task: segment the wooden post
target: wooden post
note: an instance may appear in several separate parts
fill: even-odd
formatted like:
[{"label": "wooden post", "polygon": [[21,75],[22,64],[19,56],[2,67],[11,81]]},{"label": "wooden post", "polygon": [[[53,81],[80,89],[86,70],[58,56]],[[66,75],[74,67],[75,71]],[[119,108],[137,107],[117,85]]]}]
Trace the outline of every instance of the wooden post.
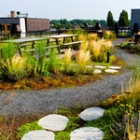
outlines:
[{"label": "wooden post", "polygon": [[110,54],[111,53],[107,52],[107,63],[111,62],[110,61]]}]

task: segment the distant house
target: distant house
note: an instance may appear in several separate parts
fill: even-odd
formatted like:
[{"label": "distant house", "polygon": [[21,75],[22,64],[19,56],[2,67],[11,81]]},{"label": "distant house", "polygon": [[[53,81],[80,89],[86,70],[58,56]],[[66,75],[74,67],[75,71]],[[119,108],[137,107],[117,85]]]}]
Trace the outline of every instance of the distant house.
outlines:
[{"label": "distant house", "polygon": [[140,29],[140,9],[131,9],[131,20],[130,25],[131,33],[132,35],[133,31],[134,24],[137,24],[139,29]]},{"label": "distant house", "polygon": [[18,13],[17,15],[13,12],[15,11],[11,11],[11,15],[8,17],[0,17],[0,33],[3,34],[10,34],[12,26],[15,25],[19,27],[20,33],[20,37],[26,37],[27,34],[33,32],[42,32],[48,30],[50,30],[50,23],[49,19],[33,18],[28,18],[27,15],[29,14],[19,14],[21,13],[17,12]]}]

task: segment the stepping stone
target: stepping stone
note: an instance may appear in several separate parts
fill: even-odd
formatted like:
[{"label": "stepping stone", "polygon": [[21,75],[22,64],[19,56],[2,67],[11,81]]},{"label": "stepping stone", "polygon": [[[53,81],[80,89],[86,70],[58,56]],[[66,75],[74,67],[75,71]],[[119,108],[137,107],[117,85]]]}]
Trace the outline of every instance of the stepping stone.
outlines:
[{"label": "stepping stone", "polygon": [[108,69],[104,70],[106,73],[117,73],[118,71],[114,69]]},{"label": "stepping stone", "polygon": [[116,69],[121,69],[121,67],[119,66],[110,66],[109,69],[113,69],[118,70]]},{"label": "stepping stone", "polygon": [[97,128],[93,127],[84,127],[77,129],[71,132],[70,136],[70,140],[102,140],[104,136],[104,132]]},{"label": "stepping stone", "polygon": [[96,74],[102,73],[102,71],[97,69],[95,69],[94,72]]},{"label": "stepping stone", "polygon": [[42,118],[38,121],[38,124],[45,129],[53,131],[61,131],[65,129],[69,120],[68,119],[67,117],[60,115],[55,114],[51,114],[51,115],[46,116]]},{"label": "stepping stone", "polygon": [[93,67],[96,67],[94,68],[101,69],[106,69],[106,66],[98,65],[97,65]]},{"label": "stepping stone", "polygon": [[34,130],[36,131],[31,131],[23,135],[23,136],[21,140],[54,140],[55,138],[55,136],[53,132],[49,132],[45,130]]},{"label": "stepping stone", "polygon": [[94,67],[90,65],[86,65],[86,68],[92,68]]},{"label": "stepping stone", "polygon": [[79,115],[80,118],[85,121],[89,121],[102,117],[104,113],[105,109],[103,109],[99,107],[92,107],[88,108],[81,112]]},{"label": "stepping stone", "polygon": [[73,63],[72,66],[78,66],[78,64]]}]

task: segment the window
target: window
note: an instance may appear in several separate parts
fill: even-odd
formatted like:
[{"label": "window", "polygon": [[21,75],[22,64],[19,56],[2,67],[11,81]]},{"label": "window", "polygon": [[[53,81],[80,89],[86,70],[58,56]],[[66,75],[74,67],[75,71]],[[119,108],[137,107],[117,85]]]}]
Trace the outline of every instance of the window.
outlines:
[{"label": "window", "polygon": [[1,25],[3,31],[4,29],[5,31],[5,26],[3,25]]}]

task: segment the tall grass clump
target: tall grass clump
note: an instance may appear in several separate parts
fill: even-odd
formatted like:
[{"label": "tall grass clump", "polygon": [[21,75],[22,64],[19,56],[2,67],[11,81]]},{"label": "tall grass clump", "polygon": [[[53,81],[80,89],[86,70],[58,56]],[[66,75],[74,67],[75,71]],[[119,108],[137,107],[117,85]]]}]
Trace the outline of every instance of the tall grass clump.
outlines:
[{"label": "tall grass clump", "polygon": [[140,61],[138,57],[136,55],[136,59],[132,59],[128,61],[131,61],[131,65],[130,63],[128,67],[131,69],[132,74],[132,78],[137,79],[139,77],[140,79]]},{"label": "tall grass clump", "polygon": [[86,52],[89,48],[89,41],[86,41],[80,44],[80,50],[82,50]]},{"label": "tall grass clump", "polygon": [[92,57],[93,60],[97,61],[99,58],[101,52],[102,42],[101,40],[96,41],[92,40],[94,41],[90,41],[90,50]]},{"label": "tall grass clump", "polygon": [[121,88],[123,89],[122,92],[125,93],[129,93],[127,95],[123,97],[125,102],[126,103],[132,105],[135,109],[137,112],[140,108],[139,106],[140,102],[140,79],[138,76],[136,79],[132,79],[132,78],[128,81],[126,85],[128,86]]},{"label": "tall grass clump", "polygon": [[46,70],[46,65],[47,61],[45,55],[45,47],[43,42],[41,40],[41,42],[37,44],[35,49],[36,51],[36,56],[30,57],[31,58],[30,62],[32,65],[33,70],[35,75],[39,74],[43,74]]},{"label": "tall grass clump", "polygon": [[77,62],[81,73],[83,73],[85,70],[86,66],[89,62],[91,57],[90,54],[90,52],[88,51],[84,52],[86,51],[80,50],[79,51],[76,57],[76,62]]},{"label": "tall grass clump", "polygon": [[18,48],[18,45],[15,45],[14,42],[11,42],[7,43],[3,45],[2,46],[2,51],[1,52],[2,58],[4,61],[8,59],[13,59],[11,58],[15,55]]},{"label": "tall grass clump", "polygon": [[[112,46],[112,42],[110,41],[96,40],[98,41],[92,40],[94,41],[90,41],[89,48],[92,56],[92,60],[95,61],[106,61],[107,57],[107,52],[109,52],[110,56],[111,59],[111,55],[112,57],[114,52],[115,51],[113,47]],[[112,58],[113,60],[113,57]]]},{"label": "tall grass clump", "polygon": [[66,50],[64,54],[63,60],[64,60],[65,69],[67,69],[69,66],[71,62],[72,55],[72,51],[70,47],[69,49]]},{"label": "tall grass clump", "polygon": [[54,50],[51,50],[49,55],[49,59],[47,63],[47,67],[49,72],[57,73],[59,69],[59,64],[57,59],[56,54]]},{"label": "tall grass clump", "polygon": [[66,50],[64,54],[63,61],[64,65],[63,66],[63,70],[62,71],[67,74],[70,75],[75,75],[78,71],[78,69],[75,64],[72,63],[72,56],[73,54],[71,48],[70,48]]},{"label": "tall grass clump", "polygon": [[[8,126],[5,121],[2,125],[1,123],[2,126],[0,126],[0,139],[3,140],[13,140],[14,139],[14,135],[11,130],[13,128],[8,127]],[[0,120],[0,122],[1,122],[1,121]]]},{"label": "tall grass clump", "polygon": [[128,139],[129,140],[139,140],[140,138],[140,113],[136,114],[138,115],[134,114],[131,114],[127,116],[125,117],[127,117],[126,126],[126,133],[125,131],[126,134],[125,133],[126,140],[127,138],[126,136],[128,136]]},{"label": "tall grass clump", "polygon": [[1,71],[3,76],[6,77],[11,80],[19,80],[24,77],[25,77],[30,74],[31,71],[29,70],[31,70],[28,64],[27,63],[27,58],[25,58],[18,56],[14,55],[16,56],[11,57],[13,58],[6,59],[6,61],[1,61]]}]

